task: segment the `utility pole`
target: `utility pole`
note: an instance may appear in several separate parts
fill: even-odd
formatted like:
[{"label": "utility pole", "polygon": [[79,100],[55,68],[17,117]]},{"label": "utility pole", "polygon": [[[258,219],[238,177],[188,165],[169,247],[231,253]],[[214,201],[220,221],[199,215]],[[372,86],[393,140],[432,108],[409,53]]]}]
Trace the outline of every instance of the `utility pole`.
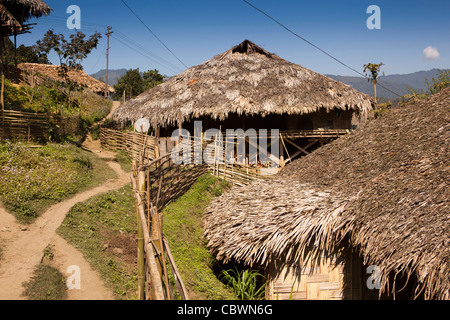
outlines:
[{"label": "utility pole", "polygon": [[110,35],[114,32],[111,32],[112,27],[108,26],[106,35],[107,37],[107,42],[106,61],[106,67],[105,86],[105,97],[108,98],[108,77],[109,59],[109,49],[110,49],[109,45],[109,41]]}]

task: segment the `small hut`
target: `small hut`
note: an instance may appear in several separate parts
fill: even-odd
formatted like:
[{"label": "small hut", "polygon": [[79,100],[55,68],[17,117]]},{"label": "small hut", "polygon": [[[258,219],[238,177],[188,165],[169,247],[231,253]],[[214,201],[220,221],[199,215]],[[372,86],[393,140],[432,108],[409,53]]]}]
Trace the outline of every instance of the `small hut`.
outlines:
[{"label": "small hut", "polygon": [[150,122],[153,128],[160,128],[160,137],[170,137],[173,130],[183,127],[193,134],[194,121],[201,120],[204,132],[210,128],[220,129],[224,132],[228,129],[278,129],[286,145],[294,149],[281,151],[283,157],[293,159],[295,155],[310,153],[306,150],[347,133],[360,121],[365,119],[368,111],[372,109],[372,101],[370,97],[357,91],[349,86],[296,64],[289,62],[245,39],[245,41],[197,66],[192,67],[120,106],[114,114],[114,119],[124,122],[147,118]]},{"label": "small hut", "polygon": [[[39,84],[46,80],[57,81],[64,81],[63,77],[59,74],[59,65],[53,65],[33,63],[20,63],[17,67],[21,74],[19,78],[22,81],[28,84]],[[82,70],[77,70],[69,69],[67,76],[71,79],[70,80],[87,89],[99,95],[104,95],[105,89],[105,83],[102,82],[88,75]],[[114,88],[108,85],[107,88],[110,96],[115,91]]]},{"label": "small hut", "polygon": [[425,100],[409,103],[403,108],[386,113],[380,118],[368,122],[356,131],[325,146],[285,167],[274,180],[256,182],[244,188],[235,188],[215,200],[206,211],[204,217],[204,235],[211,251],[219,260],[243,263],[264,270],[270,281],[267,298],[271,299],[292,297],[296,299],[365,299],[370,298],[421,299],[450,299],[450,213],[449,198],[450,120],[448,112],[450,101],[450,87]]}]

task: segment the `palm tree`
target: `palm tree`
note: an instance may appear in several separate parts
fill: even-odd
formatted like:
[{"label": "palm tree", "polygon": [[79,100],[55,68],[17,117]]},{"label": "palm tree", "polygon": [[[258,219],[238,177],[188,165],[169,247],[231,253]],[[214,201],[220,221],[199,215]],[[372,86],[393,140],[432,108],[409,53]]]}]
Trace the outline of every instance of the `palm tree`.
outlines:
[{"label": "palm tree", "polygon": [[[376,86],[378,82],[379,74],[381,66],[385,64],[380,62],[379,64],[371,63],[366,64],[362,67],[364,67],[363,73],[364,72],[368,78],[368,82],[369,80],[374,86],[374,93],[375,103],[377,99]],[[383,74],[384,76],[384,71]]]}]

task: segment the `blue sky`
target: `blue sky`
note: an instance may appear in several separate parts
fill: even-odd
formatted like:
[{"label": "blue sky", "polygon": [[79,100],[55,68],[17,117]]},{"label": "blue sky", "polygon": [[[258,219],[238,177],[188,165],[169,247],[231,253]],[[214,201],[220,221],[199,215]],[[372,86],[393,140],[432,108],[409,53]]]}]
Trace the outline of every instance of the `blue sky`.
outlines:
[{"label": "blue sky", "polygon": [[[248,0],[254,5],[269,14],[295,32],[355,69],[362,71],[363,64],[370,62],[376,63],[383,62],[385,74],[401,74],[436,68],[450,68],[450,1],[446,0],[389,0],[299,1],[277,0]],[[189,67],[199,64],[228,49],[246,39],[250,40],[285,59],[321,73],[353,76],[358,75],[291,34],[241,0],[167,0],[161,1],[145,0],[124,0],[158,37]],[[57,32],[69,35],[74,31],[67,28],[66,21],[71,15],[65,12],[70,5],[78,5],[81,10],[81,31],[88,35],[98,31],[104,34],[107,26],[111,26],[114,33],[110,41],[110,69],[127,68],[137,68],[141,70],[158,69],[162,74],[173,75],[186,69],[141,23],[120,0],[73,1],[59,0],[43,0],[54,10],[51,15],[32,21],[37,23],[31,33],[17,37],[19,44],[31,45],[41,38],[47,30],[52,28]],[[104,36],[98,46],[82,64],[88,75],[106,67],[106,37]],[[365,12],[370,5],[378,5],[381,11],[381,29],[369,30],[365,24],[370,15]],[[427,51],[435,54],[426,59],[423,52],[426,47],[433,47]],[[58,63],[55,53],[50,56],[53,63]]]}]

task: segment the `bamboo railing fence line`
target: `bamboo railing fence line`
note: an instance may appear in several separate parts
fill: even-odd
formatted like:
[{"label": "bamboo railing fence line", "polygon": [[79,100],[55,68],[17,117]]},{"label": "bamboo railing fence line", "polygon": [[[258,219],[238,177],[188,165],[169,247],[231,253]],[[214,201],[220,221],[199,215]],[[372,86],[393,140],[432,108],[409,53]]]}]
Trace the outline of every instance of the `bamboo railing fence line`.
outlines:
[{"label": "bamboo railing fence line", "polygon": [[2,110],[0,113],[0,138],[4,139],[9,138],[25,139],[29,141],[32,139],[47,139],[49,134],[50,122],[54,120],[53,117],[46,114],[33,113],[10,110]]},{"label": "bamboo railing fence line", "polygon": [[[199,156],[202,163],[207,162],[206,168],[215,176],[223,179],[239,186],[248,184],[257,179],[264,177],[269,177],[274,171],[267,168],[259,168],[255,165],[249,163],[248,159],[235,159],[234,164],[223,160],[227,157],[227,151],[223,144],[212,141],[205,141],[204,138],[180,136],[180,150],[190,150],[189,158],[192,163],[196,158],[196,153],[200,154]],[[143,151],[144,155],[144,161],[152,161],[160,156],[164,156],[173,153],[176,142],[169,143],[170,138],[158,138],[153,135],[144,135],[140,133],[129,131],[121,131],[113,129],[100,127],[100,139],[102,148],[118,151],[119,150],[125,150],[132,159],[138,159],[139,152]],[[207,145],[212,142],[214,145],[213,153],[209,154],[205,153]],[[146,140],[145,148],[142,146],[145,138]],[[195,140],[200,138],[201,141]],[[187,156],[183,154],[179,156]],[[166,157],[164,161],[168,161]]]},{"label": "bamboo railing fence line", "polygon": [[206,165],[184,164],[175,164],[172,160],[172,154],[167,154],[147,163],[141,153],[140,161],[133,160],[133,168],[132,181],[135,198],[138,221],[138,299],[167,300],[174,300],[174,294],[173,289],[168,280],[168,265],[173,276],[179,296],[183,300],[189,299],[188,293],[183,282],[170,249],[169,243],[163,232],[163,216],[162,211],[166,205],[184,193],[207,169]]},{"label": "bamboo railing fence line", "polygon": [[100,130],[100,140],[102,148],[116,151],[125,150],[132,159],[138,159],[141,151],[146,161],[151,161],[159,156],[155,147],[156,145],[156,140],[155,136],[147,135],[131,131],[121,131],[109,128],[101,127]]},{"label": "bamboo railing fence line", "polygon": [[80,119],[80,115],[70,116],[63,116],[52,114],[25,112],[7,109],[0,111],[0,139],[15,139],[31,141],[32,140],[37,140],[48,141],[50,138],[72,134],[82,134],[82,131],[79,127]]}]

